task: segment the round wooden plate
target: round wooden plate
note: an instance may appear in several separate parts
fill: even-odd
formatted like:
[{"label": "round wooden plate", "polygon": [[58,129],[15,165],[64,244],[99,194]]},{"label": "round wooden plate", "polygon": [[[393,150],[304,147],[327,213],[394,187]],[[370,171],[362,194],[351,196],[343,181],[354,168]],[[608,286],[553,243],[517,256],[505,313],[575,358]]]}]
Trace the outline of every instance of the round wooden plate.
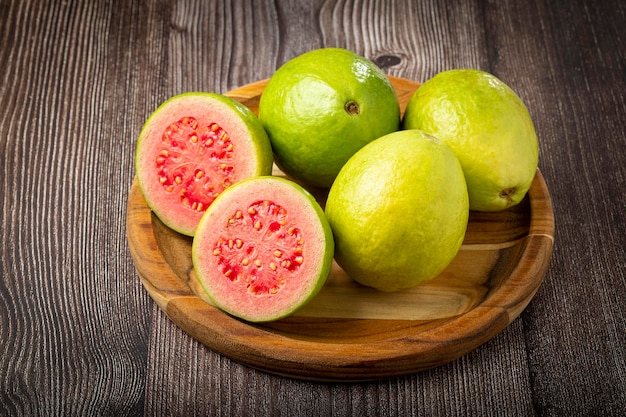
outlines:
[{"label": "round wooden plate", "polygon": [[[225,314],[211,304],[197,284],[191,259],[191,239],[167,228],[150,212],[135,181],[129,193],[127,217],[127,236],[131,253],[141,281],[153,299],[174,322],[190,335],[208,347],[234,360],[271,373],[309,380],[344,381],[372,380],[417,372],[450,362],[475,349],[496,335],[520,314],[539,288],[549,264],[554,241],[554,220],[551,200],[543,177],[538,171],[527,196],[518,206],[499,213],[471,213],[466,237],[459,253],[447,269],[432,281],[408,290],[395,293],[384,293],[355,284],[335,263],[324,288],[312,301],[292,316],[275,322],[251,324]],[[259,97],[267,81],[260,81],[226,93],[257,112]],[[408,80],[390,77],[403,109],[419,84]],[[324,196],[317,193],[318,198],[323,205]],[[276,168],[275,175],[283,175]]]}]

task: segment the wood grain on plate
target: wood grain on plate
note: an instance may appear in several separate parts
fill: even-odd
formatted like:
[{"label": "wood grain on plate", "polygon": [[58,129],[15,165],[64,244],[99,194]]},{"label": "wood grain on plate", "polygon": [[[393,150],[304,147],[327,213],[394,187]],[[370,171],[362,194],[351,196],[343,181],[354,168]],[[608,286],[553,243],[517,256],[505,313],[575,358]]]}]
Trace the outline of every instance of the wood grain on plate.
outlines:
[{"label": "wood grain on plate", "polygon": [[[165,227],[148,208],[135,181],[128,196],[127,233],[130,250],[142,283],[160,308],[181,328],[206,346],[237,361],[268,372],[303,379],[345,381],[378,379],[421,371],[449,362],[469,352],[492,338],[520,314],[539,288],[548,266],[553,247],[554,221],[551,200],[543,177],[538,171],[527,197],[517,206],[499,213],[471,213],[466,238],[457,256],[445,271],[429,283],[396,293],[384,293],[355,284],[335,263],[324,288],[312,301],[292,316],[275,322],[252,324],[233,318],[211,305],[196,282],[191,259],[191,239]],[[267,81],[258,81],[226,94],[242,102],[256,112],[259,97]],[[390,76],[403,110],[418,83]]]}]

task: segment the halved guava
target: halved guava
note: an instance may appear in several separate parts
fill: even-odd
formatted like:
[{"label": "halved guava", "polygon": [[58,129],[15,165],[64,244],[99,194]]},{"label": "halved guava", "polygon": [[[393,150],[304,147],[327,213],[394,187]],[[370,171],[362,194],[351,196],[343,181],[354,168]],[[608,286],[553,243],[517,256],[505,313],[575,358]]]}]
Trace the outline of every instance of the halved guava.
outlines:
[{"label": "halved guava", "polygon": [[190,92],[172,97],[157,108],[146,121],[139,135],[136,150],[136,172],[139,186],[149,207],[167,226],[185,235],[193,236],[198,223],[203,214],[217,196],[231,185],[247,178],[271,174],[273,159],[269,138],[257,117],[247,107],[228,97],[214,93]]},{"label": "halved guava", "polygon": [[311,300],[323,286],[329,274],[333,258],[334,242],[331,229],[321,208],[312,195],[299,185],[285,178],[266,176],[242,181],[229,188],[216,198],[201,219],[192,246],[192,257],[196,276],[209,297],[217,307],[230,314],[248,321],[256,322],[277,320],[291,314]]}]

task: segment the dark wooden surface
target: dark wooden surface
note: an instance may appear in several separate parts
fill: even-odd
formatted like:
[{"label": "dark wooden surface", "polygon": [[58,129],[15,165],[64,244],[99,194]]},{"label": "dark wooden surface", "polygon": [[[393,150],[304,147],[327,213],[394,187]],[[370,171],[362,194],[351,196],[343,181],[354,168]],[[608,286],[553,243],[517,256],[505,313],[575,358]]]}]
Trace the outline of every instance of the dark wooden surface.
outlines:
[{"label": "dark wooden surface", "polygon": [[[510,415],[515,416],[624,415],[626,411],[626,131],[626,6],[622,0],[459,1],[290,1],[172,2],[0,0],[0,153],[5,160],[0,169],[0,416],[380,415]],[[202,346],[172,323],[143,289],[131,261],[125,234],[126,201],[134,175],[134,143],[144,120],[159,103],[175,93],[192,90],[223,92],[268,76],[282,63],[301,52],[323,46],[344,46],[380,63],[390,75],[423,81],[443,69],[474,66],[494,73],[514,88],[529,106],[540,140],[540,168],[550,189],[556,221],[556,239],[550,268],[535,298],[517,320],[489,342],[464,357],[434,370],[368,383],[313,383],[269,375],[240,365]]]}]

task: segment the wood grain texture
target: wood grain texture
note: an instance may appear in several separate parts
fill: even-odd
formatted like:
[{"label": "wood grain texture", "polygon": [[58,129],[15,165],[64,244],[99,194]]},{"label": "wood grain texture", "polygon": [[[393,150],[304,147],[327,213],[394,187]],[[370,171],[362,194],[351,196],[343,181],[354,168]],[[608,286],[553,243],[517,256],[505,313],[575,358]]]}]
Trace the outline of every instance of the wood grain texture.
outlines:
[{"label": "wood grain texture", "polygon": [[[131,26],[132,15],[140,11],[129,6],[125,14],[110,5],[94,8],[87,2],[75,4],[3,1],[0,5],[0,67],[0,152],[3,156],[0,174],[1,285],[0,290],[0,377],[1,391],[0,415],[89,415],[103,409],[134,414],[142,412],[151,304],[141,294],[142,288],[125,279],[134,275],[130,257],[124,249],[125,226],[114,219],[125,212],[125,192],[132,177],[133,139],[128,140],[129,126],[142,123],[131,110],[136,104],[135,67],[127,65],[123,49],[139,58],[141,54],[137,49],[127,49],[129,39],[136,42],[144,35]],[[118,117],[120,108],[129,113],[127,117]]]},{"label": "wood grain texture", "polygon": [[[622,0],[457,1],[310,0],[142,1],[69,1],[1,0],[0,5],[0,261],[0,414],[8,416],[265,415],[422,415],[471,416],[588,415],[621,416],[626,415],[626,246],[623,238],[626,234],[626,161],[623,126],[626,116],[625,39],[626,5]],[[543,284],[519,318],[486,344],[455,361],[432,370],[375,382],[319,384],[274,376],[246,367],[201,345],[175,325],[150,298],[137,277],[126,240],[126,205],[133,178],[134,143],[145,118],[167,97],[186,90],[225,92],[271,75],[280,64],[299,53],[321,46],[345,46],[380,63],[388,74],[423,81],[443,69],[472,66],[493,72],[515,89],[527,103],[540,138],[540,169],[550,189],[556,219],[554,252]]]},{"label": "wood grain texture", "polygon": [[[198,283],[191,259],[191,239],[170,230],[151,214],[135,182],[129,195],[127,225],[129,246],[142,282],[155,301],[182,329],[210,348],[240,362],[272,373],[304,379],[335,381],[371,380],[413,373],[445,364],[469,352],[492,338],[520,314],[539,288],[549,264],[554,238],[554,220],[549,192],[539,171],[527,199],[515,208],[497,213],[472,213],[464,242],[458,254],[447,269],[431,282],[403,291],[384,293],[355,284],[335,262],[326,284],[315,298],[291,317],[270,323],[252,324],[235,319],[216,308]],[[266,82],[254,82],[226,94],[248,105],[254,113]],[[398,96],[402,113],[419,83],[392,76],[391,81]],[[318,196],[322,206],[325,196]],[[274,175],[285,176],[277,170]]]}]

